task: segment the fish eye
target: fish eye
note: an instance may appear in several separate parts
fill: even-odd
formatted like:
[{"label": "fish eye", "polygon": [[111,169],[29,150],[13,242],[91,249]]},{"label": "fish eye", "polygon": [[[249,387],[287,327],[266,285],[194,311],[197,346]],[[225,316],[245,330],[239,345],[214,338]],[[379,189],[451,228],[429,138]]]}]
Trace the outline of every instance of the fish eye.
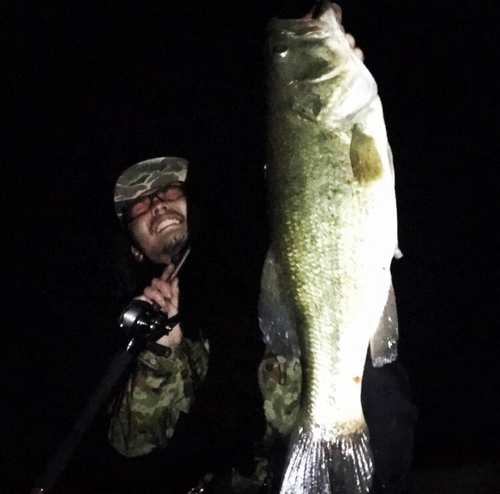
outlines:
[{"label": "fish eye", "polygon": [[273,46],[271,52],[272,50],[272,54],[280,57],[284,57],[286,56],[288,52],[288,48],[285,44],[281,43]]}]

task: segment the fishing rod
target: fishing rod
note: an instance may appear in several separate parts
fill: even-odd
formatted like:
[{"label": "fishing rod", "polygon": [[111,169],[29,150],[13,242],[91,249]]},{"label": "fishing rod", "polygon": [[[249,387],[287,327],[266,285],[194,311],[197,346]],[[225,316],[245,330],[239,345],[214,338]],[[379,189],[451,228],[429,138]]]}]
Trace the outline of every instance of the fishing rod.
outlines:
[{"label": "fishing rod", "polygon": [[[121,350],[116,354],[103,377],[75,422],[71,430],[37,481],[30,494],[46,494],[52,490],[86,431],[93,421],[113,390],[131,368],[131,365],[150,342],[154,342],[171,331],[180,321],[180,314],[170,317],[160,310],[158,305],[139,300],[132,300],[122,313],[119,320],[119,326],[131,338],[125,350]],[[177,275],[185,262],[190,251],[190,247],[186,245],[174,270],[165,281],[171,282]],[[166,346],[165,356],[170,356],[172,350]]]}]

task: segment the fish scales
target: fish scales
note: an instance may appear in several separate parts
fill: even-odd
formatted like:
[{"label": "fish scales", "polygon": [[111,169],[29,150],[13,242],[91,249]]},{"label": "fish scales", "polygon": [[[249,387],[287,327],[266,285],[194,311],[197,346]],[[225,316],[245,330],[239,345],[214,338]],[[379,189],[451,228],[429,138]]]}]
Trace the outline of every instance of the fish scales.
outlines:
[{"label": "fish scales", "polygon": [[[361,381],[369,340],[379,329],[391,290],[390,263],[397,246],[396,209],[391,158],[384,125],[382,109],[373,78],[351,49],[332,6],[325,4],[321,15],[301,20],[275,20],[270,23],[269,114],[268,130],[269,140],[267,176],[271,233],[271,245],[263,276],[261,299],[267,290],[281,290],[295,323],[299,340],[303,377],[301,410],[282,487],[282,493],[339,493],[358,494],[369,490],[372,472],[368,435],[360,400]],[[274,270],[279,286],[266,286],[268,270]]]},{"label": "fish scales", "polygon": [[[366,293],[364,278],[368,276],[369,253],[366,248],[366,231],[370,225],[363,225],[361,221],[370,222],[375,194],[362,194],[360,188],[354,183],[345,136],[333,131],[325,143],[325,149],[312,157],[306,141],[301,147],[302,139],[314,139],[318,124],[297,118],[297,126],[287,125],[287,135],[295,141],[293,157],[283,158],[290,148],[282,146],[279,141],[273,145],[273,153],[280,157],[275,166],[269,166],[268,179],[272,204],[273,248],[279,263],[285,271],[286,291],[292,294],[302,319],[303,329],[299,334],[302,340],[305,380],[317,392],[304,395],[311,402],[304,406],[321,410],[320,398],[334,402],[337,396],[331,377],[339,372],[339,345],[342,331],[353,326],[352,318],[356,319]],[[366,351],[365,346],[354,372],[349,375],[350,380],[361,373]],[[270,135],[281,135],[280,120],[270,127]],[[330,353],[320,351],[325,344],[333,347]],[[320,138],[326,134],[320,131]],[[366,327],[366,341],[369,335]]]}]

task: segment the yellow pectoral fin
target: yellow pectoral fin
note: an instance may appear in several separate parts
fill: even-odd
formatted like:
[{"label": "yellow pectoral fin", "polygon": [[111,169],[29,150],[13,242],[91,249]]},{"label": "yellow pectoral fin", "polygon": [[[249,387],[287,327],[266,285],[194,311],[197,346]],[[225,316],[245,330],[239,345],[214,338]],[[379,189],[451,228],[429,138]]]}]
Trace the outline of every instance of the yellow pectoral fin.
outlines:
[{"label": "yellow pectoral fin", "polygon": [[359,124],[355,124],[352,129],[352,136],[350,148],[350,157],[353,174],[356,180],[363,184],[368,183],[380,178],[383,174],[383,163],[374,138],[364,133]]}]

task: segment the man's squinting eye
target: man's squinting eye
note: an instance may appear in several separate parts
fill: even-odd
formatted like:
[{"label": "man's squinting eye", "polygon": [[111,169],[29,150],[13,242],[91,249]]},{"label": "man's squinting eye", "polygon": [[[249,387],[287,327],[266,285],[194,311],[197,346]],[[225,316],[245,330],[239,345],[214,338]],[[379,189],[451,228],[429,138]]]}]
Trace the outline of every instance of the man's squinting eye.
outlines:
[{"label": "man's squinting eye", "polygon": [[182,184],[169,184],[169,185],[162,187],[151,193],[139,198],[131,204],[128,208],[127,216],[131,222],[150,211],[155,198],[162,202],[172,201],[176,201],[184,196],[184,189]]},{"label": "man's squinting eye", "polygon": [[151,204],[151,200],[149,196],[142,199],[136,202],[130,206],[129,211],[129,216],[131,220],[133,220],[149,211]]},{"label": "man's squinting eye", "polygon": [[154,194],[159,198],[164,201],[173,201],[178,199],[184,196],[184,187],[180,184],[173,184],[166,187],[160,189]]}]

